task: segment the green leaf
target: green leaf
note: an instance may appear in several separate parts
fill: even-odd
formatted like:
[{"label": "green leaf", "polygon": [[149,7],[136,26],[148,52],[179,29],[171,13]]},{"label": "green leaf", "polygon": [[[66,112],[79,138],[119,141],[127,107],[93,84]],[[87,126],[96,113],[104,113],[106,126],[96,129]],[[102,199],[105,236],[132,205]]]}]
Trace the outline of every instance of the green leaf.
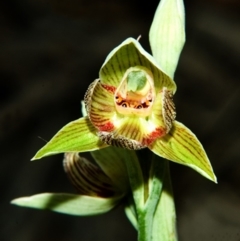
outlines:
[{"label": "green leaf", "polygon": [[135,229],[138,230],[138,225],[137,216],[133,202],[130,203],[124,207],[124,210],[127,217],[132,224]]},{"label": "green leaf", "polygon": [[129,152],[128,151],[122,148],[115,147],[111,146],[103,149],[92,152],[91,153],[96,162],[107,176],[111,179],[115,186],[120,189],[123,193],[126,193],[129,189],[130,188],[129,183],[127,170],[126,168],[124,158],[125,160],[125,152]]},{"label": "green leaf", "polygon": [[157,139],[154,143],[149,146],[149,147],[155,154],[172,161],[184,165],[188,166],[192,168],[199,173],[212,181],[217,182],[216,178],[213,171],[211,164],[201,144],[195,135],[185,126],[179,122],[175,121],[171,130],[167,135],[162,138]]},{"label": "green leaf", "polygon": [[99,75],[102,83],[108,85],[113,86],[117,88],[121,81],[124,75],[129,68],[138,66],[142,66],[148,69],[152,73],[154,81],[154,85],[156,89],[156,92],[160,91],[164,87],[166,87],[174,92],[175,92],[176,88],[175,82],[167,75],[162,71],[160,66],[152,56],[144,50],[138,41],[132,38],[128,38],[117,47],[110,52],[100,70]]},{"label": "green leaf", "polygon": [[179,57],[185,42],[185,14],[183,0],[161,0],[157,9],[151,26],[149,35],[150,43],[152,51],[154,57],[158,63],[167,74],[172,78],[174,77],[174,73],[176,69],[178,62]]},{"label": "green leaf", "polygon": [[66,214],[73,215],[78,215],[82,216],[95,215],[107,212],[116,206],[121,198],[120,196],[112,198],[105,198],[85,196],[81,195],[77,195],[61,193],[43,193],[28,197],[24,197],[15,199],[11,201],[11,204],[17,205],[19,206],[40,209],[44,209]]},{"label": "green leaf", "polygon": [[87,117],[84,117],[77,120],[73,121],[69,123],[60,130],[45,146],[40,149],[32,159],[33,160],[39,159],[43,157],[55,154],[67,152],[85,152],[99,149],[108,146],[101,142],[96,134],[96,130]]}]

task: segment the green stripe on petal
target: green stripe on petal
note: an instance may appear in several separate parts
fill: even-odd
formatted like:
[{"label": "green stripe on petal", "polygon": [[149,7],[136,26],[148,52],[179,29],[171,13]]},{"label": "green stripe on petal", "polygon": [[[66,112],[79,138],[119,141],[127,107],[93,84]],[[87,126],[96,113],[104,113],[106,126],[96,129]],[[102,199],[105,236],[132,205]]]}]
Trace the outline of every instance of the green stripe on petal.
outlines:
[{"label": "green stripe on petal", "polygon": [[116,87],[118,86],[124,75],[124,74],[129,68],[137,66],[143,66],[149,69],[153,75],[154,79],[154,84],[157,92],[164,87],[166,87],[174,92],[176,91],[176,86],[173,80],[164,73],[159,65],[152,56],[145,51],[142,47],[138,41],[132,38],[128,38],[121,44],[117,47],[111,51],[100,70],[100,78],[102,83]]},{"label": "green stripe on petal", "polygon": [[99,149],[108,146],[101,142],[99,138],[96,134],[96,128],[92,125],[90,121],[86,116],[77,120],[71,122],[66,125],[59,131],[53,137],[47,144],[40,149],[32,159],[33,160],[39,159],[46,156],[67,152],[85,152]]},{"label": "green stripe on petal", "polygon": [[104,172],[112,181],[116,187],[125,193],[129,190],[129,182],[126,168],[124,160],[126,155],[126,150],[125,150],[121,148],[113,147],[112,146],[99,150],[97,150],[93,152],[91,152],[91,154],[96,162]]},{"label": "green stripe on petal", "polygon": [[44,193],[26,197],[18,198],[11,201],[11,205],[12,204],[24,207],[49,210],[65,214],[74,215],[85,216],[96,215],[108,212],[118,204],[122,197],[120,196],[112,198],[107,198],[93,197],[81,195],[77,195],[62,193]]},{"label": "green stripe on petal", "polygon": [[212,181],[217,182],[216,178],[213,171],[211,164],[201,144],[197,138],[189,129],[179,122],[175,121],[171,130],[167,135],[162,138],[158,139],[152,144],[149,147],[155,154],[167,159],[192,168],[199,173]]}]

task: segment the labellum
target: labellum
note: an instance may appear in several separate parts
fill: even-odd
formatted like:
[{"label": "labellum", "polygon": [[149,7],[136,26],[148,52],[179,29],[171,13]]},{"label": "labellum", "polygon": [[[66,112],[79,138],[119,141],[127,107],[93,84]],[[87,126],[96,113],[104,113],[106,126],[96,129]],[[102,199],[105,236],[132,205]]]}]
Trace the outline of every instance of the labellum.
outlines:
[{"label": "labellum", "polygon": [[176,116],[174,104],[172,98],[172,92],[165,87],[157,94],[154,84],[153,74],[146,67],[140,66],[135,66],[126,70],[118,86],[116,87],[110,85],[102,84],[100,79],[94,81],[89,87],[85,95],[85,103],[89,118],[92,123],[97,129],[99,138],[105,143],[109,145],[121,147],[134,150],[145,148],[157,139],[162,137],[168,133]]}]

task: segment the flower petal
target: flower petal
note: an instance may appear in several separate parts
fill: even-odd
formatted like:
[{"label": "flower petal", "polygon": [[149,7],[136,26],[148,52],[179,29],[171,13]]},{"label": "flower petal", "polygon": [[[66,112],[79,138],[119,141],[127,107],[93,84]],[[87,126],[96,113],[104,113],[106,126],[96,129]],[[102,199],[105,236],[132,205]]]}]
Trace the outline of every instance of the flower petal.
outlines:
[{"label": "flower petal", "polygon": [[[172,98],[167,89],[163,87],[163,90],[157,95],[153,106],[151,115],[147,118],[139,116],[126,116],[116,113],[105,123],[111,123],[112,129],[107,130],[107,128],[104,130],[99,129],[99,136],[101,140],[109,145],[114,146],[135,150],[141,149],[146,147],[152,143],[158,138],[160,138],[167,134],[170,129],[172,125],[172,122],[175,118],[175,110]],[[101,119],[101,113],[104,117],[104,111],[102,110],[99,114],[99,119]]]},{"label": "flower petal", "polygon": [[[95,80],[89,87],[84,99],[89,118],[98,131],[99,138],[108,145],[137,150],[145,147],[152,143],[156,139],[161,137],[166,134],[170,130],[172,123],[176,116],[174,104],[172,100],[172,91],[169,91],[165,86],[155,97],[155,93],[152,97],[154,97],[149,104],[148,108],[145,108],[144,103],[142,108],[136,108],[131,106],[127,107],[121,106],[117,109],[113,89],[108,89],[108,87],[100,82],[100,80]],[[146,116],[144,114],[145,109],[149,112]],[[153,108],[149,111],[148,110],[151,103]],[[152,82],[149,81],[149,87]]]},{"label": "flower petal", "polygon": [[209,179],[215,182],[217,181],[215,176],[210,162],[201,144],[198,140],[196,136],[186,127],[182,124],[176,121],[175,121],[171,130],[167,135],[162,138],[157,139],[154,143],[152,143],[149,147],[154,153],[162,157],[175,162],[188,166],[192,168],[199,173]]},{"label": "flower petal", "polygon": [[172,78],[176,69],[179,57],[185,42],[185,14],[184,9],[183,0],[161,0],[155,14],[151,27],[149,35],[150,43],[152,51],[154,57],[161,66],[164,71]]},{"label": "flower petal", "polygon": [[138,41],[132,38],[128,38],[122,43],[117,47],[110,52],[100,70],[99,75],[102,83],[116,88],[119,84],[123,77],[125,73],[129,68],[137,66],[143,66],[147,68],[152,72],[154,80],[154,84],[158,93],[163,87],[166,87],[174,92],[176,91],[176,86],[173,80],[161,70],[161,68],[154,58],[144,50]]},{"label": "flower petal", "polygon": [[24,197],[15,199],[11,201],[11,205],[12,204],[25,207],[40,209],[44,209],[66,214],[73,215],[87,216],[91,215],[95,215],[107,212],[116,206],[120,202],[121,197],[107,198],[93,197],[80,195],[76,195],[63,193],[41,193],[43,194],[38,194],[28,197]]},{"label": "flower petal", "polygon": [[168,133],[172,126],[172,124],[176,117],[175,105],[174,105],[172,92],[168,90],[168,89],[164,87],[161,92],[157,94],[155,102],[153,106],[151,118],[150,116],[149,120],[150,120],[154,123],[156,127],[161,128],[165,131],[165,134]]},{"label": "flower petal", "polygon": [[81,195],[96,196],[103,197],[107,197],[116,196],[117,193],[119,193],[119,189],[115,187],[111,179],[105,174],[101,168],[89,161],[85,158],[80,156],[76,153],[65,153],[64,160],[64,169],[68,175],[69,178]]},{"label": "flower petal", "polygon": [[32,159],[33,160],[39,159],[45,156],[61,153],[68,152],[83,152],[95,150],[108,146],[101,142],[96,134],[96,129],[91,123],[87,117],[84,117],[77,120],[71,122],[66,125],[59,131],[55,135],[47,144],[40,149]]},{"label": "flower petal", "polygon": [[125,150],[121,148],[113,147],[112,146],[99,150],[97,150],[93,152],[91,152],[91,154],[96,162],[104,172],[112,181],[116,187],[122,191],[124,193],[126,193],[129,189],[129,182],[126,168],[124,160],[126,156],[126,150]]},{"label": "flower petal", "polygon": [[115,114],[114,96],[112,92],[106,89],[104,85],[101,84],[99,80],[95,80],[89,87],[85,95],[84,101],[86,105],[86,109],[88,113],[89,118],[93,125],[100,131],[108,131],[114,128],[112,121],[113,118]]},{"label": "flower petal", "polygon": [[125,148],[132,150],[138,150],[147,147],[151,143],[157,138],[165,135],[165,128],[156,128],[155,123],[150,122],[144,118],[134,117],[122,117],[114,131],[110,132],[99,132],[99,136],[101,140],[109,145]]}]

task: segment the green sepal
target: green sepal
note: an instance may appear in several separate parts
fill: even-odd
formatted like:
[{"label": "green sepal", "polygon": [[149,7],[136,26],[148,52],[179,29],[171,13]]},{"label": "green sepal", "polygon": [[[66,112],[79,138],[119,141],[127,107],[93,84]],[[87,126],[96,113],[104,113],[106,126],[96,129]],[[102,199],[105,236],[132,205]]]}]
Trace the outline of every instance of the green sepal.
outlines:
[{"label": "green sepal", "polygon": [[97,215],[103,213],[105,213],[109,211],[117,205],[119,201],[122,197],[121,196],[110,198],[91,197],[91,196],[78,195],[62,193],[41,193],[43,194],[38,194],[28,197],[23,197],[12,200],[11,203],[12,204],[24,207],[39,209],[45,210],[49,210],[60,213],[72,215],[83,216]]},{"label": "green sepal", "polygon": [[162,138],[157,139],[154,143],[149,146],[149,147],[155,154],[172,161],[184,165],[188,166],[192,168],[199,173],[212,181],[217,182],[216,176],[215,176],[210,162],[201,144],[195,135],[185,126],[181,123],[174,121],[172,128],[168,134]]},{"label": "green sepal", "polygon": [[150,30],[149,36],[150,44],[152,51],[154,57],[158,63],[167,74],[172,78],[174,77],[174,73],[176,69],[178,63],[179,57],[185,42],[185,14],[183,0],[161,0],[155,14]]},{"label": "green sepal", "polygon": [[102,143],[96,133],[96,130],[87,117],[83,117],[71,122],[64,126],[61,130],[57,132],[49,142],[39,150],[36,154],[32,159],[33,160],[39,159],[46,156],[67,152],[84,152],[96,150],[107,146],[106,144]]},{"label": "green sepal", "polygon": [[154,85],[156,89],[156,92],[160,91],[164,87],[175,92],[176,88],[176,84],[168,75],[163,72],[161,67],[151,55],[144,50],[138,41],[132,38],[128,38],[117,47],[110,52],[100,70],[99,75],[102,83],[106,85],[112,86],[117,88],[121,81],[125,73],[129,68],[137,66],[143,66],[148,69],[152,73],[154,81]]}]

